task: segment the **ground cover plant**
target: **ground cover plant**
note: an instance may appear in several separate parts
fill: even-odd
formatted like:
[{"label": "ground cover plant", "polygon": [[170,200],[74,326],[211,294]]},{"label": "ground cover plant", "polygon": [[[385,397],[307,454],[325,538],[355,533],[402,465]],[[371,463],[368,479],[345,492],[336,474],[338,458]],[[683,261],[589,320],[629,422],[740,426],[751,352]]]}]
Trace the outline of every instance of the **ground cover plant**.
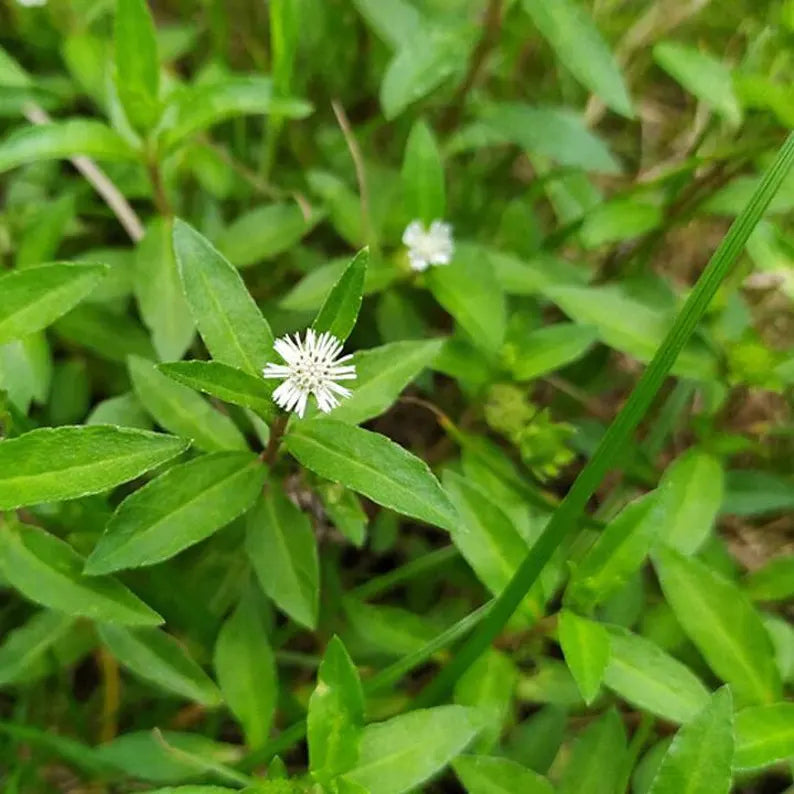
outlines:
[{"label": "ground cover plant", "polygon": [[673,0],[4,0],[0,7],[0,781],[7,794],[159,792],[163,794],[398,794],[417,791],[480,794],[777,794],[794,791],[794,483],[793,138],[794,4]]}]

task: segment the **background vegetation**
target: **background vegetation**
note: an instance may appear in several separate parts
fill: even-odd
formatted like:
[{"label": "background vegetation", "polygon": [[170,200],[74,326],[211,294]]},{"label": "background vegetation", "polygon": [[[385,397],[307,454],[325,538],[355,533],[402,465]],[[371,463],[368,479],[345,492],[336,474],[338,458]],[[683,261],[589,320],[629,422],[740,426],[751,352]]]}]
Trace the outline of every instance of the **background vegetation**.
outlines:
[{"label": "background vegetation", "polygon": [[[794,120],[794,3],[692,0],[89,0],[5,1],[0,6],[0,722],[0,779],[6,793],[155,791],[213,794],[229,790],[393,794],[407,791],[546,794],[756,794],[791,791],[794,742],[793,512],[794,267],[792,142],[783,143]],[[271,338],[312,326],[346,340],[359,374],[351,398],[329,417],[284,420],[259,372],[274,356]],[[413,271],[401,236],[411,220],[453,224],[453,263]]]}]

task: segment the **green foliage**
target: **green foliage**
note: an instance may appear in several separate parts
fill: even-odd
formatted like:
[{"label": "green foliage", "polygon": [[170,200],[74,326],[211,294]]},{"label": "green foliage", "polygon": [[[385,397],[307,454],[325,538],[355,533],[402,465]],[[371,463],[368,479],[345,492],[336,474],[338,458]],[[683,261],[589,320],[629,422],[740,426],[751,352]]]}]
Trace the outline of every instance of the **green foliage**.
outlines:
[{"label": "green foliage", "polygon": [[792,104],[794,4],[556,0],[273,0],[263,3],[180,0],[11,0],[0,9],[0,529],[0,767],[8,794],[145,791],[163,794],[393,794],[466,789],[469,794],[754,794],[790,787],[794,753],[791,510],[794,261]]}]

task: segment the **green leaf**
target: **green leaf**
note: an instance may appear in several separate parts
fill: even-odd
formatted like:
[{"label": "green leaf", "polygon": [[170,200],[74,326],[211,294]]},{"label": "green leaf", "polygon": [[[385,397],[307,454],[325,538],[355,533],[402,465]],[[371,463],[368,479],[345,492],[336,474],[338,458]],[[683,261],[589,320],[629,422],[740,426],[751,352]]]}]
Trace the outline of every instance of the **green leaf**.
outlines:
[{"label": "green leaf", "polygon": [[[500,594],[515,572],[518,562],[526,553],[528,547],[509,516],[483,492],[464,478],[448,469],[444,473],[443,484],[459,516],[458,520],[448,528],[455,545],[484,585],[495,595]],[[532,618],[537,617],[537,607],[531,599],[526,599],[521,611]]]},{"label": "green leaf", "polygon": [[794,758],[794,702],[782,702],[766,706],[754,707],[741,710],[735,716],[736,750],[733,763],[735,769],[742,770],[761,769],[789,759]]},{"label": "green leaf", "polygon": [[45,160],[64,159],[76,156],[86,156],[101,160],[133,160],[138,154],[111,128],[100,122],[81,119],[73,119],[34,126],[28,126],[11,133],[0,142],[0,173],[24,165]]},{"label": "green leaf", "polygon": [[190,445],[186,441],[162,434],[106,426],[45,428],[32,431],[16,438],[0,441],[0,511],[44,502],[65,500],[102,492],[133,479],[175,457]]},{"label": "green leaf", "polygon": [[495,102],[483,104],[477,112],[486,129],[492,131],[501,143],[511,143],[520,147],[530,155],[548,158],[557,164],[605,174],[618,174],[621,170],[620,164],[604,141],[589,130],[582,116],[571,110],[562,108],[539,107],[521,103]]},{"label": "green leaf", "polygon": [[794,509],[794,486],[789,479],[765,472],[749,470],[729,470],[726,475],[725,498],[721,512],[743,516],[761,515]]},{"label": "green leaf", "polygon": [[334,285],[311,326],[319,333],[328,332],[342,342],[346,340],[355,326],[362,302],[364,283],[369,256],[369,248],[364,248],[354,257],[341,277]]},{"label": "green leaf", "polygon": [[[191,785],[185,786],[161,788],[149,791],[149,794],[229,794],[229,792],[236,792],[240,789],[232,789],[215,786]],[[266,788],[262,794],[267,794]],[[272,793],[277,794],[277,792]]]},{"label": "green leaf", "polygon": [[172,468],[126,498],[116,510],[100,540],[87,561],[85,573],[89,575],[103,574],[122,569],[150,565],[167,559],[208,537],[250,508],[265,482],[266,469],[256,455],[246,452],[218,452],[200,457]]},{"label": "green leaf", "polygon": [[125,625],[146,626],[156,625],[162,622],[161,617],[119,582],[109,577],[88,578],[82,575],[84,560],[69,544],[35,527],[16,523],[0,527],[0,565],[9,583],[30,600],[68,615],[87,617],[95,620]]},{"label": "green leaf", "polygon": [[648,794],[728,794],[732,781],[731,767],[734,750],[732,703],[730,688],[724,687],[713,695],[710,701],[694,719],[679,730],[664,757]]},{"label": "green leaf", "polygon": [[466,748],[479,731],[479,725],[472,710],[459,706],[444,706],[431,709],[419,710],[398,716],[384,722],[368,725],[362,733],[358,765],[344,777],[363,786],[372,794],[401,794],[416,788],[442,769]]},{"label": "green leaf", "polygon": [[350,424],[359,424],[375,417],[386,411],[396,401],[403,390],[426,368],[431,366],[443,347],[444,338],[419,341],[401,341],[356,353],[353,360],[356,370],[357,379],[354,383],[351,397],[344,400],[332,413],[333,419]]},{"label": "green leaf", "polygon": [[[621,286],[609,286],[600,287],[550,286],[542,291],[576,322],[596,326],[602,342],[641,361],[649,361],[660,346],[671,324],[671,318],[668,314],[634,298]],[[682,352],[672,367],[673,374],[700,380],[708,380],[716,375],[716,364],[713,354],[701,343],[691,342]]]},{"label": "green leaf", "polygon": [[520,345],[512,342],[505,346],[502,352],[503,359],[517,381],[528,381],[540,377],[570,364],[583,356],[597,340],[597,334],[594,327],[569,323],[557,323],[532,332],[520,340]]},{"label": "green leaf", "polygon": [[27,268],[10,272],[0,278],[0,293],[3,297],[0,307],[0,344],[27,336],[46,327],[70,310],[92,290],[108,271],[107,266],[95,264],[72,264],[60,263]]},{"label": "green leaf", "polygon": [[401,46],[404,42],[409,41],[420,31],[424,21],[418,10],[406,0],[353,0],[353,4],[367,23],[377,34],[381,38],[393,48]]},{"label": "green leaf", "polygon": [[154,363],[141,357],[131,356],[128,360],[128,368],[135,392],[143,405],[161,427],[177,435],[193,440],[200,449],[208,451],[248,448],[247,442],[232,420],[212,407],[207,401],[191,389],[176,382],[160,372]]},{"label": "green leaf", "polygon": [[11,631],[6,634],[0,647],[0,687],[27,679],[58,641],[73,629],[75,622],[74,618],[57,611],[38,611],[24,625]]},{"label": "green leaf", "polygon": [[619,68],[608,46],[585,10],[577,0],[555,0],[552,4],[541,0],[523,0],[523,6],[542,35],[554,49],[558,58],[580,83],[597,95],[611,108],[622,115],[631,119],[634,115],[631,100]]},{"label": "green leaf", "polygon": [[199,233],[182,221],[176,220],[174,224],[174,249],[186,296],[200,333],[213,358],[221,362],[259,376],[267,362],[272,358],[273,338],[272,332],[246,288],[237,270]]},{"label": "green leaf", "polygon": [[319,605],[319,565],[316,539],[310,518],[293,504],[278,484],[272,483],[264,496],[259,499],[248,518],[245,548],[263,589],[272,600],[294,620],[312,630],[316,628]]},{"label": "green leaf", "polygon": [[518,670],[510,657],[503,653],[493,649],[481,657],[457,683],[454,695],[455,703],[480,711],[483,727],[473,747],[474,752],[482,753],[491,751],[498,742],[506,723],[510,723],[513,700],[518,679]]},{"label": "green leaf", "polygon": [[745,581],[746,591],[753,600],[762,601],[783,601],[794,596],[794,554],[774,558],[761,568],[750,574]]},{"label": "green leaf", "polygon": [[101,640],[120,663],[136,675],[186,699],[211,708],[221,703],[220,693],[215,685],[175,638],[160,629],[139,629],[132,631],[120,626],[99,625],[98,629]]},{"label": "green leaf", "polygon": [[499,350],[504,340],[506,329],[506,299],[488,262],[481,259],[473,248],[459,247],[450,265],[433,267],[425,276],[428,286],[442,307],[447,310],[475,344],[487,353],[494,354]]},{"label": "green leaf", "polygon": [[580,230],[579,236],[583,246],[590,250],[607,244],[625,242],[638,237],[661,226],[663,221],[662,210],[657,206],[641,202],[634,198],[616,199],[596,207],[587,214]]},{"label": "green leaf", "polygon": [[318,780],[326,781],[353,768],[358,760],[359,743],[364,717],[364,699],[358,672],[340,639],[335,636],[329,642],[317,676],[317,683],[309,702],[308,719],[309,769]]},{"label": "green leaf", "polygon": [[375,605],[364,603],[353,597],[346,597],[343,602],[344,612],[351,629],[371,655],[380,654],[399,657],[404,657],[421,652],[437,636],[437,627],[425,618],[403,608],[386,605]]},{"label": "green leaf", "polygon": [[567,610],[563,610],[559,615],[558,624],[559,640],[567,664],[585,701],[589,706],[598,695],[606,668],[610,661],[610,640],[606,629],[599,623],[582,618]]},{"label": "green leaf", "polygon": [[97,404],[86,419],[85,424],[90,425],[112,425],[149,430],[153,427],[153,423],[143,408],[135,395],[131,392],[127,392],[116,397],[110,398]]},{"label": "green leaf", "polygon": [[190,347],[195,335],[195,324],[184,294],[173,252],[171,225],[167,220],[158,219],[149,226],[144,237],[138,245],[134,262],[134,291],[142,319],[151,332],[153,345],[161,360],[179,360]]},{"label": "green leaf", "polygon": [[386,119],[391,120],[397,117],[412,103],[422,99],[451,77],[464,69],[470,44],[470,37],[467,30],[456,29],[451,26],[438,26],[434,28],[423,27],[415,36],[402,42],[400,48],[388,65],[381,84],[380,101]]},{"label": "green leaf", "polygon": [[431,128],[422,120],[418,120],[412,127],[406,145],[402,169],[402,181],[407,216],[411,219],[417,219],[428,225],[435,220],[444,218],[446,211],[445,185],[444,170],[437,142]]},{"label": "green leaf", "polygon": [[698,99],[711,107],[733,127],[738,127],[742,121],[742,110],[733,87],[733,76],[730,68],[716,57],[690,46],[670,41],[656,43],[653,49],[653,56],[656,63]]},{"label": "green leaf", "polygon": [[234,612],[223,625],[218,636],[214,653],[214,665],[223,696],[230,709],[242,725],[248,746],[253,749],[261,747],[268,739],[278,697],[278,685],[275,659],[253,593],[249,592],[240,602]]},{"label": "green leaf", "polygon": [[506,758],[477,755],[460,755],[452,764],[457,775],[469,794],[549,794],[553,794],[554,790],[549,782],[535,772],[517,763]]},{"label": "green leaf", "polygon": [[601,602],[620,589],[641,566],[662,528],[663,515],[658,509],[656,492],[644,496],[628,504],[601,532],[594,543],[574,570],[566,592],[566,601],[588,609]]},{"label": "green leaf", "polygon": [[705,452],[693,448],[679,458],[665,471],[659,485],[658,496],[658,509],[662,511],[664,526],[662,533],[665,542],[684,554],[693,555],[708,539],[715,519],[723,500],[724,478],[722,466],[719,460]]},{"label": "green leaf", "polygon": [[559,794],[580,794],[586,790],[589,794],[615,794],[619,787],[627,754],[625,733],[622,721],[615,710],[610,710],[584,730],[575,742],[558,789]]},{"label": "green leaf", "polygon": [[136,128],[144,132],[154,125],[159,115],[159,64],[156,33],[153,19],[145,0],[117,0],[115,23],[115,50],[116,88],[128,119]]},{"label": "green leaf", "polygon": [[336,483],[322,483],[316,489],[323,503],[324,509],[330,520],[338,530],[358,548],[362,547],[366,539],[367,526],[369,520],[357,495],[351,491]]},{"label": "green leaf", "polygon": [[435,478],[425,463],[384,436],[330,419],[313,419],[295,423],[284,438],[287,449],[299,462],[322,477],[342,484],[384,506],[401,513],[447,529],[452,529],[457,521],[454,509]]},{"label": "green leaf", "polygon": [[780,698],[781,685],[770,638],[758,614],[747,598],[734,583],[720,576],[698,560],[687,558],[670,549],[657,549],[653,555],[654,563],[665,597],[682,627],[715,673],[731,685],[740,704],[772,703]]},{"label": "green leaf", "polygon": [[676,723],[683,723],[693,719],[708,701],[709,692],[695,674],[686,666],[665,652],[650,640],[632,633],[618,626],[608,626],[609,661],[604,674],[604,683],[618,695],[639,708]]},{"label": "green leaf", "polygon": [[298,203],[274,203],[257,207],[240,216],[223,231],[217,246],[233,265],[240,268],[248,267],[272,258],[294,247],[316,224],[320,217],[316,214],[307,219]]},{"label": "green leaf", "polygon": [[214,82],[202,82],[180,92],[164,111],[161,126],[161,141],[164,148],[171,149],[192,135],[231,118],[247,115],[276,114],[285,118],[301,119],[310,114],[312,109],[311,104],[298,99],[274,96],[272,81],[268,78],[256,76],[236,76],[224,78]]},{"label": "green leaf", "polygon": [[272,390],[262,378],[253,376],[247,372],[216,361],[186,361],[158,365],[159,371],[181,384],[218,398],[226,402],[250,408],[266,419],[276,415],[272,397]]}]

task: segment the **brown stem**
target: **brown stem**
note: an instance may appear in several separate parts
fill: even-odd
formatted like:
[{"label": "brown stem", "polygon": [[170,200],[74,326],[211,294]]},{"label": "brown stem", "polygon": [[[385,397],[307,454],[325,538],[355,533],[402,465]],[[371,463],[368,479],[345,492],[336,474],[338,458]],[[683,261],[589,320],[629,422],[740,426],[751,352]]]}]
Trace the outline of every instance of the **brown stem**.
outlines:
[{"label": "brown stem", "polygon": [[147,168],[152,186],[154,203],[159,213],[166,217],[172,217],[174,213],[167,195],[162,177],[162,173],[157,161],[152,156],[147,163]]},{"label": "brown stem", "polygon": [[273,422],[270,429],[270,436],[267,447],[261,455],[260,459],[269,466],[273,465],[277,457],[281,441],[283,438],[287,425],[289,417],[287,414],[280,414]]}]

